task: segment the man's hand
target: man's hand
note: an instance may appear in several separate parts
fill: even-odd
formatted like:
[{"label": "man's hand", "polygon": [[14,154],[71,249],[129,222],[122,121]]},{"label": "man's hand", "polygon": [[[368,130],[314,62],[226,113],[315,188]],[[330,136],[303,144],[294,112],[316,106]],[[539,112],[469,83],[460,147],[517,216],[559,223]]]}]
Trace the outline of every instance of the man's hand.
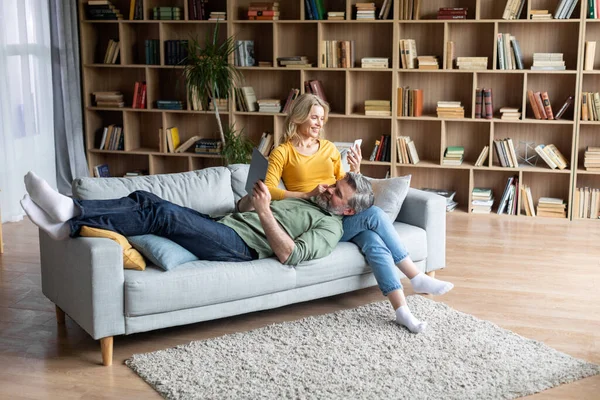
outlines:
[{"label": "man's hand", "polygon": [[319,184],[310,192],[306,193],[305,199],[310,199],[311,197],[315,197],[325,192],[329,186],[324,184]]},{"label": "man's hand", "polygon": [[362,155],[361,148],[357,146],[353,146],[348,152],[347,155],[347,159],[350,169],[351,172],[360,173],[360,164],[362,160]]},{"label": "man's hand", "polygon": [[267,186],[260,180],[254,184],[252,196],[252,204],[255,209],[259,214],[267,212],[271,213],[270,212],[270,208],[271,196]]}]

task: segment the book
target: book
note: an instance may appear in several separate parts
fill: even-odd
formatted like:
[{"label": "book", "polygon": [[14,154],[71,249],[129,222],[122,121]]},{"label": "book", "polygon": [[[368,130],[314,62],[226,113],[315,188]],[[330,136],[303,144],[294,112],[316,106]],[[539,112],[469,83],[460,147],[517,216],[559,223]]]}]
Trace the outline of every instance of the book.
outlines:
[{"label": "book", "polygon": [[546,91],[542,91],[544,92],[541,92],[541,96],[545,112],[548,120],[553,120],[554,118],[548,94]]},{"label": "book", "polygon": [[595,52],[596,45],[596,41],[586,41],[585,44],[584,68],[584,70],[593,70],[594,68]]},{"label": "book", "polygon": [[487,158],[489,153],[489,146],[486,145],[482,150],[476,161],[474,166],[477,167],[481,167]]},{"label": "book", "polygon": [[97,177],[110,177],[109,167],[108,164],[99,164],[101,165],[96,165],[94,168],[94,176]]},{"label": "book", "polygon": [[567,98],[556,114],[555,117],[556,120],[560,119],[569,108],[573,102],[574,96],[571,95],[567,97]]},{"label": "book", "polygon": [[489,89],[484,88],[483,90],[482,88],[483,94],[483,106],[485,109],[485,118],[488,119],[492,119],[493,117],[493,110],[492,89],[487,88]]},{"label": "book", "polygon": [[176,147],[174,152],[177,153],[181,153],[186,151],[196,144],[196,142],[201,139],[201,136],[195,135],[188,139],[180,145]]}]

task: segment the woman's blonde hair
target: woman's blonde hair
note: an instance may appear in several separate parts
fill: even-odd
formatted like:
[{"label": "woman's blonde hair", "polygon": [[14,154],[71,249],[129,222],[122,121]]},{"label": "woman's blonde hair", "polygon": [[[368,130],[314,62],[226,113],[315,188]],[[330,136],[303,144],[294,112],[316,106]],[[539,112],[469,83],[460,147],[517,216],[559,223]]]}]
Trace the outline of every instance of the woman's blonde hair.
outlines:
[{"label": "woman's blonde hair", "polygon": [[[324,118],[323,125],[328,121],[329,105],[319,97],[315,95],[305,93],[298,97],[294,102],[284,122],[284,129],[281,141],[281,143],[285,143],[298,136],[297,127],[309,119],[309,115],[313,106],[321,106],[324,110]],[[321,138],[323,134],[323,126],[322,126],[319,133],[319,138]]]}]

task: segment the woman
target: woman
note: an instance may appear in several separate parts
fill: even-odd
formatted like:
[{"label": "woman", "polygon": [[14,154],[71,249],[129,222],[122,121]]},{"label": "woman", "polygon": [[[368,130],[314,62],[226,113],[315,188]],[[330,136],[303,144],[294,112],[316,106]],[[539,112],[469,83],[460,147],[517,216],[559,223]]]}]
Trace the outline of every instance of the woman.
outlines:
[{"label": "woman", "polygon": [[[310,94],[303,94],[296,99],[285,121],[282,143],[271,152],[265,184],[269,187],[273,201],[293,197],[308,199],[319,194],[344,175],[341,163],[341,156],[334,144],[322,138],[323,128],[328,119],[329,105],[317,96]],[[396,274],[396,265],[410,280],[415,293],[443,294],[452,289],[453,284],[432,278],[420,272],[408,254],[389,218],[379,207],[373,206],[367,210],[355,215],[344,217],[344,235],[341,241],[352,241],[360,247],[376,278],[380,289],[390,302],[396,312],[396,321],[416,334],[426,328],[426,323],[416,319],[408,308],[401,283]],[[351,171],[360,173],[361,152],[359,147],[349,152],[347,159]],[[248,198],[242,198],[237,206],[242,212],[249,209]],[[285,184],[286,191],[277,187],[281,178]]]}]

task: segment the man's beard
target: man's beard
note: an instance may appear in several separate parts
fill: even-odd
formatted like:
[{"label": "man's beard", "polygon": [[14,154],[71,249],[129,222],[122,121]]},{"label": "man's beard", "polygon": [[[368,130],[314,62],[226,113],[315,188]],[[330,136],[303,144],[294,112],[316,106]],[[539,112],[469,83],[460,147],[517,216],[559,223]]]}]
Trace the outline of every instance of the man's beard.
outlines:
[{"label": "man's beard", "polygon": [[331,213],[332,214],[339,215],[343,215],[343,214],[345,207],[341,206],[337,207],[335,207],[330,204],[330,200],[326,198],[324,194],[319,195],[312,198],[313,202],[323,209]]}]

